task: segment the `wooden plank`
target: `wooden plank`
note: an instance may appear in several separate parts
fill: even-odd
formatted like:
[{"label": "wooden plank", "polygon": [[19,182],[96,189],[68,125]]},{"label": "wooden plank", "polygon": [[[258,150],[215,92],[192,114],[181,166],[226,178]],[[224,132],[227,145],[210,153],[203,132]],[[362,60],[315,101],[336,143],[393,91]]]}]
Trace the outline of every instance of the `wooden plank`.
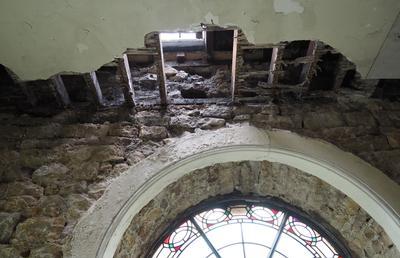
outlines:
[{"label": "wooden plank", "polygon": [[284,46],[284,44],[258,44],[254,45],[245,45],[241,46],[242,51],[243,50],[260,49],[269,49],[273,48],[278,47],[278,48]]},{"label": "wooden plank", "polygon": [[128,74],[126,70],[125,62],[125,58],[119,58],[118,61],[118,66],[117,73],[120,79],[120,83],[122,86],[122,90],[124,95],[125,101],[128,106],[135,106],[135,101],[133,93],[131,90],[128,77]]},{"label": "wooden plank", "polygon": [[65,107],[69,106],[71,103],[71,101],[67,90],[62,79],[61,75],[56,75],[51,78],[50,82],[51,88],[52,86],[56,94],[56,97],[60,106]]},{"label": "wooden plank", "polygon": [[352,70],[356,70],[356,66],[345,57],[346,56],[341,55],[336,66],[335,77],[335,82],[333,88],[333,90],[337,91],[342,85],[346,76],[347,73]]},{"label": "wooden plank", "polygon": [[144,55],[155,56],[159,54],[155,51],[151,50],[136,50],[130,49],[132,50],[127,50],[125,53],[129,55]]},{"label": "wooden plank", "polygon": [[232,59],[233,57],[233,52],[229,51],[213,51],[213,61],[217,61],[215,62],[222,61],[228,61]]},{"label": "wooden plank", "polygon": [[236,79],[237,63],[238,41],[238,31],[236,28],[233,33],[233,41],[232,60],[231,81],[231,97],[232,101],[234,101],[236,89]]},{"label": "wooden plank", "polygon": [[192,105],[211,104],[227,104],[232,100],[229,98],[205,98],[201,99],[173,99],[171,100],[171,104],[178,105]]},{"label": "wooden plank", "polygon": [[300,83],[308,83],[308,81],[312,78],[309,78],[310,76],[311,69],[316,61],[315,55],[317,47],[317,41],[311,40],[309,43],[309,44],[306,56],[312,57],[311,58],[312,61],[303,65],[302,71],[300,75]]},{"label": "wooden plank", "polygon": [[135,99],[135,96],[133,82],[130,65],[129,62],[128,56],[127,54],[123,54],[123,58],[125,70],[127,80],[128,80],[129,91],[133,100]]},{"label": "wooden plank", "polygon": [[165,72],[164,69],[164,60],[162,42],[160,39],[160,34],[158,34],[157,37],[158,44],[157,47],[158,56],[157,64],[159,88],[160,96],[160,101],[161,105],[166,105],[168,104],[167,97],[166,78]]},{"label": "wooden plank", "polygon": [[15,86],[20,88],[27,101],[32,107],[36,106],[36,105],[38,101],[36,96],[34,92],[30,86],[29,86],[27,81],[21,81],[19,78],[13,71],[6,67],[4,67],[7,74],[12,81]]},{"label": "wooden plank", "polygon": [[269,70],[268,84],[272,85],[273,84],[276,82],[276,78],[274,74],[274,73],[276,70],[276,66],[278,55],[279,48],[278,47],[274,47],[273,50],[271,57],[271,60]]},{"label": "wooden plank", "polygon": [[84,74],[84,77],[86,84],[89,88],[90,92],[91,92],[93,97],[96,104],[96,105],[101,106],[103,105],[103,98],[100,85],[97,78],[96,73],[95,71],[94,71],[87,74]]}]

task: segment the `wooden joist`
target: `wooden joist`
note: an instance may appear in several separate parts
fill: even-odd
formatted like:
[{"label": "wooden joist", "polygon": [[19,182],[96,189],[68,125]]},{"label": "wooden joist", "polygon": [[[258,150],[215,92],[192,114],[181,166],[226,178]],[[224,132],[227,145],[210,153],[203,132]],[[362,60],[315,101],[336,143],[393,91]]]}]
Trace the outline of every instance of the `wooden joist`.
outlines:
[{"label": "wooden joist", "polygon": [[351,62],[344,56],[342,54],[339,59],[337,65],[335,74],[336,74],[335,78],[335,82],[333,88],[333,90],[337,91],[342,85],[348,72],[357,70],[356,69],[356,66]]},{"label": "wooden joist", "polygon": [[52,77],[51,76],[50,82],[50,86],[52,87],[55,94],[56,99],[60,106],[64,107],[64,108],[69,106],[71,103],[71,101],[67,90],[65,86],[62,78],[60,74],[59,74]]},{"label": "wooden joist", "polygon": [[285,45],[281,43],[277,43],[279,44],[263,44],[249,45],[245,45],[241,46],[241,49],[244,50],[261,49],[269,49],[279,47],[277,48],[282,47]]},{"label": "wooden joist", "polygon": [[166,81],[166,77],[164,69],[164,60],[162,42],[160,38],[160,34],[158,34],[157,37],[158,44],[157,45],[157,53],[158,53],[157,57],[158,57],[156,62],[157,64],[157,72],[159,85],[160,99],[160,104],[164,106],[168,104],[167,95]]},{"label": "wooden joist", "polygon": [[158,55],[157,49],[153,48],[138,49],[128,48],[125,54],[130,55]]},{"label": "wooden joist", "polygon": [[[122,90],[124,95],[125,101],[127,105],[132,107],[135,106],[135,100],[133,88],[131,75],[130,70],[129,62],[125,56],[124,54],[124,58],[121,58],[117,60],[118,62],[118,66],[117,73],[120,79],[120,84],[122,84]],[[127,67],[129,68],[129,72],[127,71]],[[127,61],[127,66],[126,64]]]},{"label": "wooden joist", "polygon": [[234,101],[236,89],[236,80],[237,62],[238,43],[238,31],[236,28],[233,32],[233,41],[232,60],[231,79],[231,97],[232,101]]},{"label": "wooden joist", "polygon": [[275,73],[276,69],[276,65],[278,58],[278,54],[279,48],[274,46],[272,54],[271,59],[269,70],[268,84],[272,84],[271,85],[277,82],[277,78],[274,73]]},{"label": "wooden joist", "polygon": [[21,91],[25,97],[27,102],[30,106],[35,107],[38,101],[36,96],[34,92],[30,86],[29,87],[28,82],[24,81],[21,81],[17,75],[9,69],[10,68],[5,67],[5,70],[9,77],[12,81],[15,86],[20,88]]},{"label": "wooden joist", "polygon": [[125,52],[125,54],[123,54],[123,59],[126,76],[126,77],[128,84],[130,94],[133,101],[134,101],[135,97],[134,86],[133,87],[133,82],[130,65],[129,62],[128,56]]},{"label": "wooden joist", "polygon": [[98,106],[102,106],[103,104],[103,98],[101,88],[97,78],[96,73],[94,70],[93,72],[87,73],[83,75],[87,86],[92,94],[93,97],[96,105]]},{"label": "wooden joist", "polygon": [[316,65],[317,59],[315,53],[316,55],[316,50],[319,42],[312,40],[309,42],[309,44],[306,55],[311,61],[312,62],[308,62],[303,65],[302,71],[300,75],[300,82],[303,83],[308,84],[310,81],[312,76],[313,76],[312,72],[312,68]]}]

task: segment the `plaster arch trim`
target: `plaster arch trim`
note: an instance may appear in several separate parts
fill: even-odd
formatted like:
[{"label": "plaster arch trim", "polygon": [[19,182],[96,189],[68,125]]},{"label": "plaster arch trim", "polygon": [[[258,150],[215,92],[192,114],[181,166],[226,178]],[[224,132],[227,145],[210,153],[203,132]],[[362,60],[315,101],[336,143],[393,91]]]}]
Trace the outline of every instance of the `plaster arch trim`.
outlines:
[{"label": "plaster arch trim", "polygon": [[112,257],[124,233],[134,216],[150,201],[167,186],[192,171],[219,163],[249,160],[260,161],[264,160],[281,163],[296,168],[319,178],[345,193],[356,202],[380,224],[398,248],[400,247],[400,187],[380,171],[357,157],[323,141],[306,138],[290,132],[281,130],[271,130],[267,131],[249,126],[235,126],[214,131],[202,131],[173,140],[168,145],[122,174],[111,183],[104,194],[76,225],[72,238],[65,250],[67,257]]}]

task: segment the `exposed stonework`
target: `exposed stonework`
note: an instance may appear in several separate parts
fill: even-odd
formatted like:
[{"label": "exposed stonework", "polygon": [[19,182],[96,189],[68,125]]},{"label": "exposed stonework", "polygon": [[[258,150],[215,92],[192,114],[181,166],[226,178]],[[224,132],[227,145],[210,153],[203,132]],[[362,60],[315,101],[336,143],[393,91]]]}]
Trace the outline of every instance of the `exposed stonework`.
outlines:
[{"label": "exposed stonework", "polygon": [[[249,123],[260,128],[277,128],[291,130],[300,134],[326,140],[347,151],[352,152],[383,171],[393,180],[400,184],[400,156],[399,151],[400,103],[368,99],[362,96],[338,95],[320,93],[313,98],[303,102],[285,102],[278,104],[251,104],[230,106],[220,105],[192,105],[170,106],[165,110],[149,107],[138,108],[134,111],[122,107],[95,112],[85,111],[66,111],[52,117],[36,117],[6,113],[0,114],[0,229],[4,229],[0,235],[0,257],[37,256],[58,257],[62,247],[69,238],[76,222],[103,193],[112,178],[116,177],[130,166],[144,159],[169,141],[169,137],[178,137],[183,133],[191,133],[198,129],[209,130],[229,126],[233,123]],[[380,247],[375,247],[367,253],[378,252]],[[307,211],[307,207],[303,206],[296,204]],[[376,246],[383,242],[376,241]],[[36,225],[42,225],[39,229]]]},{"label": "exposed stonework", "polygon": [[254,162],[228,163],[220,164],[194,171],[168,186],[149,203],[136,215],[125,233],[115,257],[147,257],[154,241],[180,213],[206,199],[219,195],[224,195],[236,191],[245,195],[254,194],[259,196],[276,197],[290,204],[301,208],[318,222],[328,225],[333,228],[333,232],[340,235],[355,257],[400,257],[399,253],[381,227],[363,210],[352,200],[342,193],[321,180],[315,177],[285,165],[274,163],[252,161]]},{"label": "exposed stonework", "polygon": [[18,213],[9,213],[1,212],[0,215],[0,243],[7,243],[11,237],[13,232],[14,232],[15,227],[20,219],[20,214]]}]

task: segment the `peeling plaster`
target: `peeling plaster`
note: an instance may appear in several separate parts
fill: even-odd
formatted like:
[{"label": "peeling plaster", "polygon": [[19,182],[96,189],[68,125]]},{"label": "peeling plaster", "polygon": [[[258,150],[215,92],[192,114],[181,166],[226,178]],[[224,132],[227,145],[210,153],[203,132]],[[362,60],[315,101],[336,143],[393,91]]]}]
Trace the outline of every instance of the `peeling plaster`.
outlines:
[{"label": "peeling plaster", "polygon": [[282,14],[287,15],[291,13],[300,13],[300,14],[304,12],[304,7],[299,3],[294,0],[274,0],[274,8],[275,12],[280,13],[284,13]]},{"label": "peeling plaster", "polygon": [[[313,39],[320,40],[336,48],[347,57],[354,61],[363,76],[369,71],[400,9],[399,0],[338,0],[332,1],[310,0],[277,0],[273,1],[257,0],[182,1],[178,0],[117,0],[111,4],[108,0],[87,1],[65,0],[41,1],[11,0],[0,0],[0,63],[8,67],[23,80],[46,79],[55,74],[63,71],[90,72],[119,56],[129,47],[143,47],[143,36],[152,31],[198,29],[201,22],[213,22],[218,25],[223,26],[234,24],[242,29],[252,43],[261,44],[284,41]],[[84,44],[89,48],[81,53],[77,48],[77,44]],[[57,38],[56,44],[48,45],[51,38]],[[372,28],[365,28],[365,24],[371,24]],[[373,32],[373,37],[367,34]],[[86,35],[89,28],[90,34]]]},{"label": "peeling plaster", "polygon": [[215,24],[220,24],[219,21],[219,17],[214,15],[210,12],[209,11],[205,17],[204,16],[206,23]]}]

